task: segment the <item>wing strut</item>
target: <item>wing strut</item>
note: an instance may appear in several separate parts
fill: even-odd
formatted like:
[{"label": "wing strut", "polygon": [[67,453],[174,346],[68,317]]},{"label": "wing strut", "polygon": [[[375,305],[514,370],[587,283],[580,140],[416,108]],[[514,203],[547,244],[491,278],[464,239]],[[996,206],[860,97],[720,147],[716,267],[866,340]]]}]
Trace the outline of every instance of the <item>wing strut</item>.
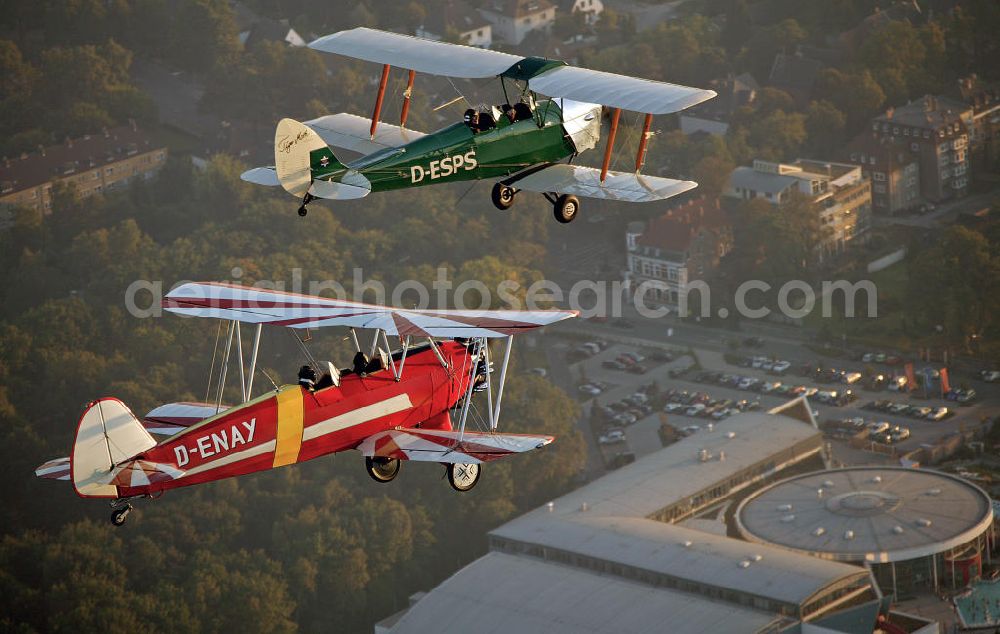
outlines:
[{"label": "wing strut", "polygon": [[259,323],[256,325],[251,357],[249,375],[247,379],[247,384],[245,394],[245,401],[250,399],[252,395],[252,389],[257,362],[259,346],[263,324]]},{"label": "wing strut", "polygon": [[[474,389],[474,383],[480,354],[482,350],[482,346],[485,338],[478,337],[474,339],[474,351],[471,355],[469,384],[463,404],[459,428],[459,436],[458,441],[461,442],[463,438],[472,396]],[[488,369],[487,367],[487,381],[488,379]]]},{"label": "wing strut", "polygon": [[645,156],[648,138],[649,138],[652,118],[652,114],[647,113],[645,116],[644,128],[640,139],[639,146],[636,158],[636,163],[635,170],[638,175],[644,163]]},{"label": "wing strut", "polygon": [[491,417],[492,426],[492,430],[496,430],[499,421],[502,399],[506,376],[512,348],[513,339],[513,335],[506,337],[504,353],[500,374],[496,400],[495,409]]},{"label": "wing strut", "polygon": [[370,129],[371,140],[374,140],[382,106],[387,84],[390,68],[390,64],[384,64],[383,67],[381,78]]},{"label": "wing strut", "polygon": [[404,97],[400,117],[400,127],[405,127],[408,115],[414,82],[415,76],[415,70],[408,70],[408,80],[407,87],[403,94]]},{"label": "wing strut", "polygon": [[602,186],[606,179],[610,163],[612,150],[616,135],[621,112],[621,108],[615,108],[613,111],[610,130],[607,142],[601,170],[600,181]]},{"label": "wing strut", "polygon": [[235,328],[239,322],[233,319],[230,324],[223,360],[223,365],[221,371],[217,397],[216,406],[216,414],[218,414],[221,408],[221,404],[226,377],[228,372],[228,368],[234,333]]}]

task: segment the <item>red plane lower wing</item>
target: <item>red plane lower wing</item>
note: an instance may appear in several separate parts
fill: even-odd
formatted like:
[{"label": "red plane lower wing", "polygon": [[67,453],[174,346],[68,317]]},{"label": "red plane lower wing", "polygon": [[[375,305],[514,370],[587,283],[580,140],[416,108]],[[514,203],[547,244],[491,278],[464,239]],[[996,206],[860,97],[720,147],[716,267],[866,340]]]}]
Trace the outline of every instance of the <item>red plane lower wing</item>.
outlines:
[{"label": "red plane lower wing", "polygon": [[544,435],[506,434],[466,431],[463,435],[456,431],[413,429],[394,429],[375,434],[365,439],[358,448],[366,457],[381,457],[408,460],[466,464],[492,461],[512,454],[525,452],[545,446],[553,441],[555,437]]}]

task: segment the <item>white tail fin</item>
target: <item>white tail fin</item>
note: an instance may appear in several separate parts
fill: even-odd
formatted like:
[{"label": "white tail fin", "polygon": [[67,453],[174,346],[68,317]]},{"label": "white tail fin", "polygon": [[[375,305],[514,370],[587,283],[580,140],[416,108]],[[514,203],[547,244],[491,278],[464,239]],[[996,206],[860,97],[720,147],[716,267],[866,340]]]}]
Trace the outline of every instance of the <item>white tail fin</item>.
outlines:
[{"label": "white tail fin", "polygon": [[314,157],[313,152],[324,149],[326,157],[326,165],[336,161],[323,139],[314,131],[302,123],[288,118],[280,120],[275,131],[275,168],[279,182],[286,191],[298,197],[302,197],[308,192],[313,180],[312,175],[313,163],[319,161],[322,157]]},{"label": "white tail fin", "polygon": [[108,483],[114,467],[155,446],[156,442],[130,410],[119,399],[105,398],[92,403],[81,417],[71,457],[71,476],[75,490],[81,497],[118,497],[117,486]]}]

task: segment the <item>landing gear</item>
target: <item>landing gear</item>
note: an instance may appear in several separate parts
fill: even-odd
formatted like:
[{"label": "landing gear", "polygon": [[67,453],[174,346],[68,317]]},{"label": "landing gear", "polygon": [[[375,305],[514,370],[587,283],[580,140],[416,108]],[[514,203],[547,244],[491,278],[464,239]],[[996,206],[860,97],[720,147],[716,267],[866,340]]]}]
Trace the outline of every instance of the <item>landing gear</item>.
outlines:
[{"label": "landing gear", "polygon": [[128,516],[133,509],[133,506],[129,503],[125,503],[123,507],[113,508],[111,519],[111,523],[115,526],[122,526],[125,522]]},{"label": "landing gear", "polygon": [[463,492],[471,490],[478,482],[481,474],[481,465],[478,463],[449,463],[447,466],[447,476],[450,484],[456,491]]},{"label": "landing gear", "polygon": [[493,204],[500,210],[508,210],[514,203],[514,198],[517,193],[515,189],[501,182],[497,182],[493,187],[491,194]]},{"label": "landing gear", "polygon": [[572,222],[578,214],[580,204],[578,198],[572,195],[565,194],[558,197],[554,203],[554,216],[557,221],[564,224]]},{"label": "landing gear", "polygon": [[365,457],[365,466],[368,473],[376,482],[387,483],[391,481],[398,475],[401,464],[399,459],[380,457]]},{"label": "landing gear", "polygon": [[308,192],[304,195],[301,206],[298,209],[298,214],[300,217],[304,217],[308,214],[307,205],[316,198]]}]

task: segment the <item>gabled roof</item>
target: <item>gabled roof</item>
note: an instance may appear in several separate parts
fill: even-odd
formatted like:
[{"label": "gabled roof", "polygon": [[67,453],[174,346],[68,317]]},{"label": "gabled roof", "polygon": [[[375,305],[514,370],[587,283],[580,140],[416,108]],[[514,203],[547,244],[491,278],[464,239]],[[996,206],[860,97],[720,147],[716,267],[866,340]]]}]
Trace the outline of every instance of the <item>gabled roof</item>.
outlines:
[{"label": "gabled roof", "polygon": [[695,106],[687,111],[684,115],[719,121],[727,121],[739,107],[748,106],[752,103],[759,88],[757,81],[748,72],[735,76],[713,80],[709,85],[718,93],[716,98]]},{"label": "gabled roof", "polygon": [[701,197],[687,202],[671,209],[661,216],[649,222],[646,228],[636,241],[639,246],[651,247],[664,251],[683,252],[688,250],[694,237],[704,230],[721,230],[730,224],[727,216],[721,208],[718,198],[708,199]]},{"label": "gabled roof", "polygon": [[798,91],[808,94],[811,90],[819,72],[823,66],[821,62],[797,54],[793,55],[778,53],[775,58],[769,77],[769,83],[777,87],[786,88]]},{"label": "gabled roof", "polygon": [[423,26],[425,30],[440,36],[445,35],[449,29],[453,30],[461,34],[490,26],[480,13],[474,10],[463,0],[447,0],[438,10],[430,11],[427,15]]},{"label": "gabled roof", "polygon": [[554,7],[550,0],[488,0],[481,9],[494,12],[504,16],[516,19],[523,18]]}]

